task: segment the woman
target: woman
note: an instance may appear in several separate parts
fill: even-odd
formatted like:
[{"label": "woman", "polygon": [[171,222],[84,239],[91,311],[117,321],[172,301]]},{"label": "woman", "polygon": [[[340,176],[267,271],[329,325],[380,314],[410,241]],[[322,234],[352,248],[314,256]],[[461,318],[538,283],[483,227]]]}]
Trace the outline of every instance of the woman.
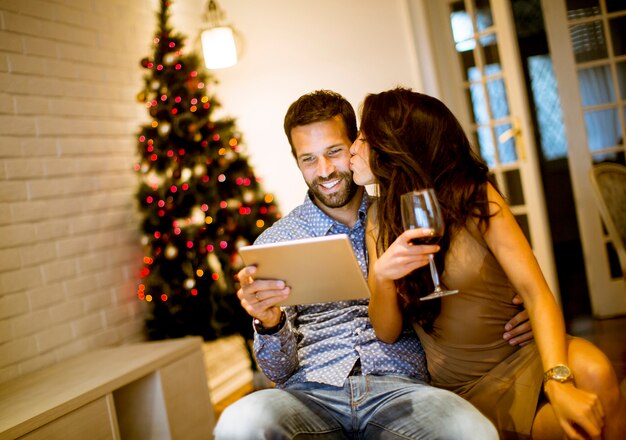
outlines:
[{"label": "woman", "polygon": [[[366,97],[363,103],[360,134],[351,148],[353,179],[360,185],[378,183],[379,201],[368,212],[367,244],[370,257],[369,283],[372,294],[368,311],[379,339],[389,343],[398,338],[406,323],[412,323],[422,340],[433,385],[453,390],[470,401],[495,423],[503,437],[563,438],[622,438],[626,428],[626,404],[620,393],[615,374],[606,356],[592,344],[582,339],[566,337],[563,317],[544,279],[530,247],[507,205],[490,180],[487,167],[476,155],[456,118],[443,103],[433,97],[398,88]],[[434,187],[445,217],[446,231],[438,245],[412,245],[409,241],[430,231],[422,229],[403,231],[400,216],[400,196],[407,191]],[[501,326],[517,312],[510,299],[519,292],[529,313],[536,341],[521,348],[509,345],[501,337]],[[434,253],[444,286],[461,292],[438,300],[420,301],[433,287],[428,268],[428,253]]]}]

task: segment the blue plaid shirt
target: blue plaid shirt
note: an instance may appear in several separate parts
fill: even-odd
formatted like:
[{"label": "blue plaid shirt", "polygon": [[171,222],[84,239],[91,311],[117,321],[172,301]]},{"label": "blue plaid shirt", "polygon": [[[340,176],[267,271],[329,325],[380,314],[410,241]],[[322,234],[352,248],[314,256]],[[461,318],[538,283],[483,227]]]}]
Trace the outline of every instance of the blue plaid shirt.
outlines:
[{"label": "blue plaid shirt", "polygon": [[[254,350],[259,365],[266,375],[281,389],[291,384],[303,382],[315,382],[338,386],[342,386],[356,362],[360,357],[362,374],[369,375],[398,375],[427,380],[428,376],[424,351],[413,329],[407,328],[395,344],[387,344],[377,339],[368,316],[368,300],[354,300],[319,304],[284,307],[288,323],[273,335],[263,335],[255,333]],[[343,233],[349,236],[362,271],[367,277],[367,253],[365,245],[366,212],[372,197],[364,194],[359,210],[357,223],[352,229],[332,219],[320,210],[307,196],[302,204],[267,230],[256,240],[254,244],[262,244]]]}]

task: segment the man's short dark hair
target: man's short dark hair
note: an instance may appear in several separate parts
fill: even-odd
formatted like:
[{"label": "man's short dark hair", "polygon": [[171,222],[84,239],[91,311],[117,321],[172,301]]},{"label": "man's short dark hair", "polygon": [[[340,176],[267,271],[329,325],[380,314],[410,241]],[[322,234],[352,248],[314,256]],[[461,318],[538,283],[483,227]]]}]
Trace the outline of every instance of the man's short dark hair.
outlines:
[{"label": "man's short dark hair", "polygon": [[290,106],[285,116],[284,123],[284,130],[289,142],[294,157],[296,156],[292,140],[291,133],[292,129],[296,127],[324,121],[331,119],[336,116],[340,116],[344,122],[347,136],[352,143],[356,140],[357,132],[356,117],[355,112],[352,106],[344,97],[337,93],[329,90],[319,90],[303,95]]}]

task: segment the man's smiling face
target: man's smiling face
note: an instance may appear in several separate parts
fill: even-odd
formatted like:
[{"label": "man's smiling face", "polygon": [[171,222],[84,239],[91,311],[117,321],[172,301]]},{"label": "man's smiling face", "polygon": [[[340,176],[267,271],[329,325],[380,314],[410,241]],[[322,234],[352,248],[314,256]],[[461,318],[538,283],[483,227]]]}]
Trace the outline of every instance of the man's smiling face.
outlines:
[{"label": "man's smiling face", "polygon": [[349,149],[352,143],[347,136],[344,122],[338,115],[331,119],[293,128],[291,133],[298,166],[319,207],[336,208],[342,207],[349,203],[357,192],[359,187],[353,182],[350,167],[350,154]]}]

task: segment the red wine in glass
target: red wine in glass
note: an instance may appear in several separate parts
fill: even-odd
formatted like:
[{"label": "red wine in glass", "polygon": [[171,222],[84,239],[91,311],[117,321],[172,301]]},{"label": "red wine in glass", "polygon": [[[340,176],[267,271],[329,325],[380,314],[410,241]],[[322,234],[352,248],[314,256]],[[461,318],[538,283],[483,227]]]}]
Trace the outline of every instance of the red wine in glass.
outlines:
[{"label": "red wine in glass", "polygon": [[430,235],[432,236],[427,236],[416,238],[410,240],[410,243],[414,245],[433,245],[437,244],[440,240],[441,239],[441,235]]},{"label": "red wine in glass", "polygon": [[[431,234],[411,240],[414,245],[435,244],[440,240],[444,232],[445,226],[441,210],[433,189],[418,190],[401,195],[401,212],[404,230],[419,228],[431,229]],[[438,273],[436,268],[433,254],[429,254],[429,263],[431,275],[436,289],[430,294],[419,299],[426,300],[458,293],[458,290],[446,290],[441,288]]]}]

